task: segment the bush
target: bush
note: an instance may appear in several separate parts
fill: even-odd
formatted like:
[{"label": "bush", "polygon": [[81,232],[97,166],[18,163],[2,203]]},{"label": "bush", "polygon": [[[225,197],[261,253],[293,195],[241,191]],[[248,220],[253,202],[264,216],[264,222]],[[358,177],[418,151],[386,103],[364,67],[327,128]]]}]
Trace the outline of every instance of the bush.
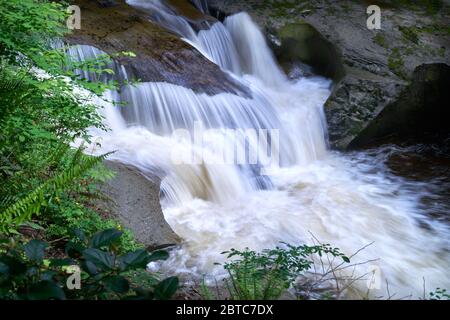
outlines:
[{"label": "bush", "polygon": [[[67,32],[65,25],[65,8],[63,4],[49,1],[23,0],[0,0],[0,195],[0,232],[17,233],[22,223],[29,223],[39,215],[39,220],[34,222],[45,227],[54,226],[52,236],[60,237],[67,234],[67,226],[73,227],[75,222],[73,217],[77,216],[79,222],[85,221],[86,231],[95,232],[107,227],[112,227],[112,221],[104,222],[96,216],[89,198],[96,196],[95,185],[112,175],[99,164],[104,157],[97,158],[84,155],[82,148],[75,150],[69,146],[78,138],[89,140],[88,128],[106,129],[102,123],[102,117],[97,113],[96,106],[86,102],[86,97],[74,93],[74,85],[59,75],[72,75],[65,67],[67,62],[63,50],[53,50],[50,45],[51,41]],[[102,73],[107,62],[104,57],[95,72]],[[104,85],[89,84],[98,93],[107,87]],[[37,66],[50,73],[43,75],[33,68]],[[94,62],[88,61],[84,67],[92,69]]]},{"label": "bush", "polygon": [[222,254],[226,254],[228,259],[233,258],[238,258],[226,263],[223,267],[228,271],[229,277],[226,281],[226,285],[232,300],[271,300],[280,298],[284,291],[293,285],[297,278],[312,267],[313,264],[312,255],[316,254],[321,256],[328,253],[334,257],[339,257],[345,262],[350,262],[349,258],[343,254],[337,249],[326,245],[306,246],[308,245],[294,246],[286,244],[284,248],[267,249],[259,253],[248,249],[241,251],[233,249]]},{"label": "bush", "polygon": [[[65,1],[32,0],[0,0],[0,237],[6,238],[1,248],[0,279],[1,287],[15,298],[34,298],[27,293],[37,294],[53,291],[55,298],[62,298],[61,289],[68,299],[75,293],[66,291],[58,281],[66,276],[61,266],[30,258],[27,254],[33,248],[40,254],[45,251],[52,256],[61,255],[59,245],[74,238],[69,231],[73,228],[81,229],[80,233],[93,234],[106,229],[121,228],[118,223],[96,209],[94,199],[101,197],[97,185],[112,177],[112,173],[100,164],[105,157],[85,156],[83,146],[76,150],[71,147],[78,138],[89,141],[89,128],[106,129],[95,105],[89,103],[86,96],[75,93],[74,83],[82,85],[93,93],[100,94],[112,85],[82,80],[71,68],[75,67],[98,74],[111,74],[109,57],[101,56],[98,61],[72,62],[63,49],[53,49],[52,44],[68,32],[65,23]],[[111,248],[98,249],[119,259],[122,255],[140,250],[142,246],[136,243],[130,232],[125,230]],[[89,274],[85,268],[83,274],[97,285],[106,286],[103,282],[93,281],[103,276]],[[80,266],[88,260],[82,253],[79,257],[70,258]],[[118,265],[107,272],[115,276],[123,276]],[[19,244],[28,236],[40,238],[25,245]],[[100,298],[82,290],[76,293],[88,298]],[[99,291],[111,294],[106,287]],[[167,287],[167,282],[156,293]],[[120,54],[132,56],[131,52]],[[67,76],[74,81],[68,81]]]},{"label": "bush", "polygon": [[[73,241],[68,242],[65,249],[66,256],[62,258],[56,258],[44,259],[49,244],[39,240],[34,239],[24,245],[18,244],[11,240],[3,241],[2,249],[3,253],[0,254],[0,299],[20,299],[33,300],[56,299],[60,300],[69,299],[170,299],[176,291],[178,286],[178,279],[173,277],[158,281],[149,289],[131,285],[127,275],[132,271],[145,269],[149,262],[167,259],[168,255],[166,251],[157,251],[150,253],[143,249],[130,252],[119,255],[117,244],[122,234],[120,230],[110,229],[97,233],[88,240],[81,230],[75,230],[76,236]],[[71,290],[65,285],[70,274],[69,270],[81,270],[81,287],[77,290]]]},{"label": "bush", "polygon": [[30,58],[41,67],[47,68],[52,64],[57,62],[49,51],[51,45],[51,41],[62,36],[69,32],[64,23],[69,14],[65,11],[65,2],[29,0],[0,0],[0,55],[7,57],[12,61],[16,61],[18,52]]}]

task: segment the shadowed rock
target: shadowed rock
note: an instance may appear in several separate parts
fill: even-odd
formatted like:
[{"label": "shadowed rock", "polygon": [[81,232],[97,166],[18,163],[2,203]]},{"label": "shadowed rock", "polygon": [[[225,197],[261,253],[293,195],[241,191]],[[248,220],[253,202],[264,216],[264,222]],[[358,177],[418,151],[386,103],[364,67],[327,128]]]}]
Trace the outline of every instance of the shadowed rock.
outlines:
[{"label": "shadowed rock", "polygon": [[359,134],[357,138],[352,141],[349,147],[354,148],[377,143],[377,141],[382,141],[389,137],[399,137],[405,139],[410,139],[430,133],[446,136],[450,133],[450,128],[448,125],[450,118],[450,111],[449,107],[450,95],[449,87],[450,79],[450,66],[445,64],[426,64],[418,67],[413,74],[411,84],[403,91],[398,99],[393,103],[384,108],[374,120],[363,130]]},{"label": "shadowed rock", "polygon": [[155,176],[144,177],[136,168],[112,161],[105,161],[105,165],[116,173],[116,176],[101,187],[101,191],[110,199],[107,201],[102,201],[101,206],[109,212],[127,228],[132,231],[136,239],[150,249],[160,248],[169,246],[180,243],[180,239],[173,231],[166,221],[163,214],[160,203],[160,180]]},{"label": "shadowed rock", "polygon": [[344,69],[339,54],[331,42],[326,39],[310,24],[303,22],[288,24],[282,27],[278,32],[281,45],[277,49],[277,56],[279,61],[288,72],[296,62],[300,61],[313,67],[315,73],[326,77],[332,79],[337,82],[344,76]]}]

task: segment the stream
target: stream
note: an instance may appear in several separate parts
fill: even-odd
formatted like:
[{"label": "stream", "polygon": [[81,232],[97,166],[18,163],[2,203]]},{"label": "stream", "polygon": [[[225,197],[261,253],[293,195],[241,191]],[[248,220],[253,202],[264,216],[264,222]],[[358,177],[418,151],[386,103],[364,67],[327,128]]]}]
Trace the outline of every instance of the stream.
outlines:
[{"label": "stream", "polygon": [[[231,248],[260,250],[277,246],[282,242],[293,244],[330,243],[351,257],[353,267],[341,270],[343,282],[358,279],[351,282],[351,295],[364,296],[368,290],[366,275],[376,273],[377,283],[370,291],[370,296],[386,296],[386,287],[398,297],[408,296],[421,297],[426,283],[427,290],[450,287],[449,266],[449,222],[429,214],[432,205],[445,215],[449,207],[433,186],[442,181],[415,179],[395,172],[406,160],[392,158],[392,154],[407,154],[409,149],[393,146],[346,154],[329,150],[323,106],[333,88],[331,80],[316,76],[288,79],[275,60],[262,32],[246,13],[239,13],[214,24],[207,30],[195,32],[183,17],[178,16],[161,2],[129,0],[129,4],[145,10],[157,10],[158,15],[154,17],[160,24],[176,33],[249,90],[251,98],[225,93],[212,96],[196,93],[190,89],[167,83],[143,83],[123,87],[121,92],[109,92],[107,98],[130,104],[121,111],[110,103],[102,102],[105,122],[111,130],[107,132],[93,131],[96,141],[101,142],[100,153],[116,150],[112,158],[162,177],[161,202],[166,219],[173,229],[183,240],[181,247],[174,250],[166,263],[158,267],[162,270],[200,279],[205,275],[219,279],[225,275],[223,268],[215,263],[223,263],[225,257],[220,253]],[[71,54],[82,59],[100,54],[91,47],[78,46],[71,49]]]}]

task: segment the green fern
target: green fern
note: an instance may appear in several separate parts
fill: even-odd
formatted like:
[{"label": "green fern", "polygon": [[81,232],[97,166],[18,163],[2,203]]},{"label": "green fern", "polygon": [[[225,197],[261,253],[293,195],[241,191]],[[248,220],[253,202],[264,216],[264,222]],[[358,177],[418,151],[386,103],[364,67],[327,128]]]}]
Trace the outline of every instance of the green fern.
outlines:
[{"label": "green fern", "polygon": [[110,153],[97,157],[79,155],[77,150],[77,163],[72,163],[69,168],[51,178],[23,198],[10,205],[0,213],[0,232],[10,232],[14,231],[16,227],[25,221],[31,219],[33,214],[38,214],[41,208],[45,203],[46,196],[57,194],[62,192],[70,187],[73,181],[81,176],[104,160]]}]

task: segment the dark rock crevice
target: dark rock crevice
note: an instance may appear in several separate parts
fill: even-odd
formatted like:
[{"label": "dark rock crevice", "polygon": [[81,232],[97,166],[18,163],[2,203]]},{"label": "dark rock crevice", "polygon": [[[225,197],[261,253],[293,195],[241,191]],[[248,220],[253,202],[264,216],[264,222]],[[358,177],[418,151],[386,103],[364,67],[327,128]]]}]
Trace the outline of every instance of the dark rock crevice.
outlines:
[{"label": "dark rock crevice", "polygon": [[278,37],[280,44],[275,50],[278,61],[287,72],[291,69],[293,65],[300,61],[312,67],[315,73],[328,78],[333,79],[335,83],[344,77],[345,72],[341,58],[341,54],[333,44],[324,37],[311,25],[303,21],[285,25],[278,31]]},{"label": "dark rock crevice", "polygon": [[413,140],[429,135],[440,136],[448,136],[450,133],[450,110],[449,106],[450,96],[450,91],[448,87],[450,83],[450,66],[445,64],[437,63],[439,64],[425,64],[416,68],[413,74],[410,85],[405,88],[400,95],[397,100],[385,107],[374,120],[369,123],[349,145],[349,148],[360,148],[368,145],[372,145],[389,140],[388,138],[396,139]]}]

